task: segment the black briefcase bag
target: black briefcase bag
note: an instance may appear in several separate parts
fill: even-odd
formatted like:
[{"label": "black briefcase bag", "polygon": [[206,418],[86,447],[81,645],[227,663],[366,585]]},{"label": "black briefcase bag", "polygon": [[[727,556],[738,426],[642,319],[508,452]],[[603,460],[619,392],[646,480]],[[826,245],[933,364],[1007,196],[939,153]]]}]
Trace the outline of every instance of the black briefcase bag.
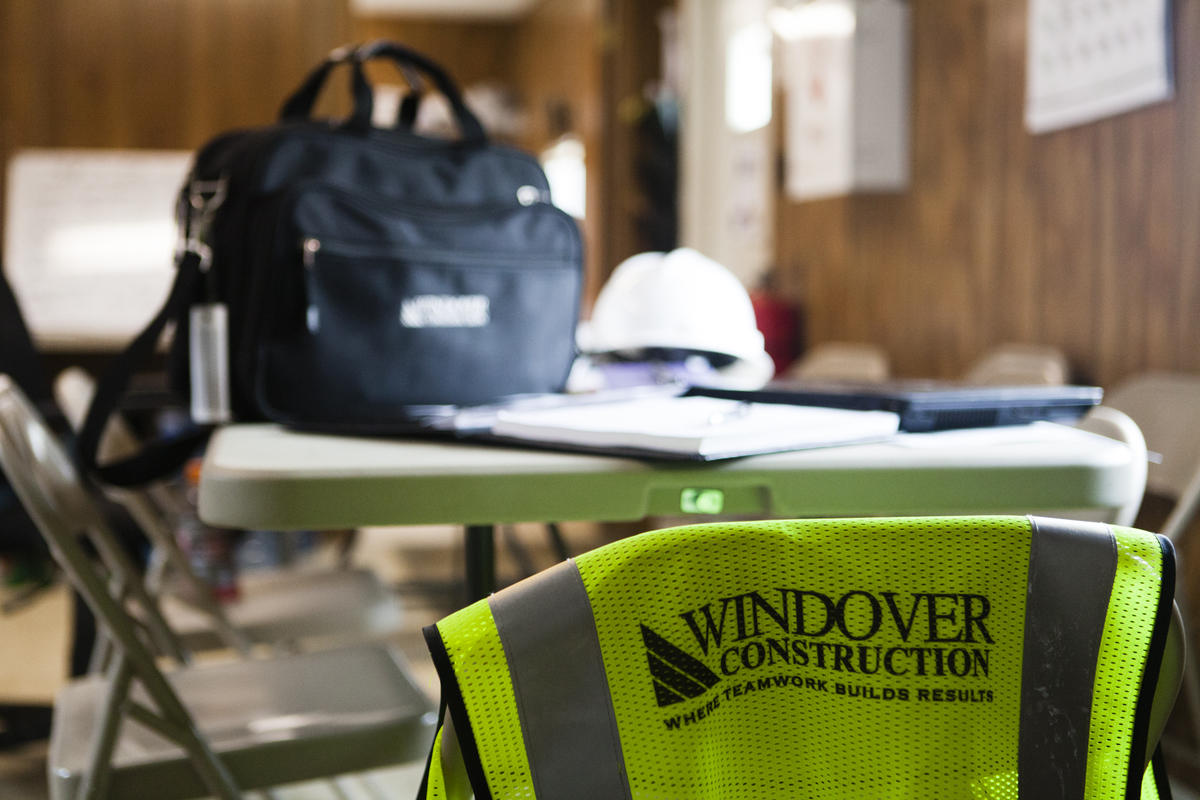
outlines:
[{"label": "black briefcase bag", "polygon": [[[379,433],[411,430],[414,409],[431,405],[476,405],[514,394],[561,391],[572,362],[582,276],[582,243],[576,221],[551,204],[546,177],[534,157],[490,142],[448,75],[430,59],[392,42],[379,42],[333,53],[284,104],[278,124],[220,135],[200,149],[179,200],[181,239],[177,277],[164,308],[101,379],[80,440],[81,461],[108,482],[130,486],[171,470],[203,435],[155,444],[133,459],[97,468],[94,458],[100,430],[126,390],[132,371],[148,359],[168,322],[176,327],[167,363],[172,386],[191,399],[192,418],[200,424],[267,419],[314,430]],[[423,137],[402,124],[392,130],[371,127],[372,93],[361,65],[371,58],[391,59],[407,71],[424,73],[448,100],[461,135],[453,141]],[[333,67],[344,62],[349,64],[355,105],[347,120],[334,122],[309,118],[317,96]]]}]

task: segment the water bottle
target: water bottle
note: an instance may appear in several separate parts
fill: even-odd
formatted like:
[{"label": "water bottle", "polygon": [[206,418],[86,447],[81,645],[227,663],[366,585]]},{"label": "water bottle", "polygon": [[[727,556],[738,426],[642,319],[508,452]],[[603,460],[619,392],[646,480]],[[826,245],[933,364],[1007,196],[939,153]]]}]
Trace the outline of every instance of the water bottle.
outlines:
[{"label": "water bottle", "polygon": [[196,512],[196,501],[198,490],[201,460],[197,458],[189,461],[184,468],[184,482],[187,507],[178,520],[177,534],[181,548],[187,553],[191,568],[198,578],[209,587],[214,597],[221,602],[232,602],[239,598],[238,571],[236,557],[237,532],[208,526],[200,520]]}]

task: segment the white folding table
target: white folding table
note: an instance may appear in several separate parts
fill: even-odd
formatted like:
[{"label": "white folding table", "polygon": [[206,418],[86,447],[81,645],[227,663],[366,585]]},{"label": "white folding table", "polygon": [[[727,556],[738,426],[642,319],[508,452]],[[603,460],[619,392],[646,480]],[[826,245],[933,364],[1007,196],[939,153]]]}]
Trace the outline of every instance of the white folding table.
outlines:
[{"label": "white folding table", "polygon": [[352,528],[358,526],[450,523],[467,526],[467,580],[473,598],[492,590],[493,524],[528,521],[629,521],[653,515],[728,514],[785,517],[1101,512],[1113,519],[1141,501],[1135,452],[1123,443],[1062,425],[1036,422],[1027,426],[901,435],[884,442],[788,452],[706,463],[653,461],[482,444],[416,439],[358,438],[294,432],[272,424],[237,424],[220,429],[211,441],[202,467],[198,513],[205,522],[224,527],[283,530]]}]

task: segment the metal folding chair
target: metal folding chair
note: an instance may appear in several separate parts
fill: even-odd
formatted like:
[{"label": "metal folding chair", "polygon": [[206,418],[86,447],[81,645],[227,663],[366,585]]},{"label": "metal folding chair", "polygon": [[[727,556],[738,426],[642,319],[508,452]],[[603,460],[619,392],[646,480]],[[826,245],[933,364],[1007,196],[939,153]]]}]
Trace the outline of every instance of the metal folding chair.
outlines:
[{"label": "metal folding chair", "polygon": [[1070,382],[1070,367],[1066,356],[1056,347],[1028,344],[1003,344],[992,348],[970,367],[964,377],[964,383],[984,385],[1055,385]]},{"label": "metal folding chair", "polygon": [[826,342],[815,345],[787,370],[787,378],[802,380],[825,381],[881,382],[889,378],[890,368],[887,354],[875,344],[850,342]]},{"label": "metal folding chair", "polygon": [[[1172,508],[1159,533],[1178,543],[1183,539],[1200,508],[1200,374],[1148,372],[1133,376],[1105,392],[1104,404],[1122,411],[1135,421],[1143,433],[1147,449],[1157,455],[1147,468],[1146,492],[1174,502]],[[1170,736],[1163,742],[1168,754],[1200,767],[1200,677],[1193,658],[1188,660],[1184,686],[1193,742],[1185,744]],[[1179,582],[1180,606],[1186,609],[1184,581]]]},{"label": "metal folding chair", "polygon": [[[0,374],[0,465],[70,580],[85,599],[112,643],[111,656],[101,674],[68,684],[56,699],[48,771],[54,800],[155,797],[164,800],[213,796],[229,800],[245,790],[358,772],[420,759],[432,738],[432,706],[388,648],[374,644],[256,660],[238,660],[202,666],[190,663],[190,654],[173,633],[135,568],[117,546],[68,456],[24,396],[7,377]],[[157,661],[165,654],[177,667],[165,673]],[[99,562],[88,555],[81,540],[89,542],[100,556]]]}]

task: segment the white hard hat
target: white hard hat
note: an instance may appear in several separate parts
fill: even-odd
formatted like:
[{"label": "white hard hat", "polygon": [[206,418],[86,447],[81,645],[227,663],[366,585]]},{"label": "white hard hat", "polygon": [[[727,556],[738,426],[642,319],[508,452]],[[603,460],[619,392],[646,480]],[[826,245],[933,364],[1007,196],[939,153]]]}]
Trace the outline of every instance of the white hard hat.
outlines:
[{"label": "white hard hat", "polygon": [[592,353],[624,353],[660,349],[690,351],[728,357],[733,362],[720,366],[712,383],[741,388],[757,388],[771,378],[774,366],[765,351],[763,337],[758,328],[749,295],[739,280],[724,266],[694,250],[681,247],[668,253],[646,252],[629,257],[615,269],[597,297],[590,324],[581,331],[580,349]]}]

